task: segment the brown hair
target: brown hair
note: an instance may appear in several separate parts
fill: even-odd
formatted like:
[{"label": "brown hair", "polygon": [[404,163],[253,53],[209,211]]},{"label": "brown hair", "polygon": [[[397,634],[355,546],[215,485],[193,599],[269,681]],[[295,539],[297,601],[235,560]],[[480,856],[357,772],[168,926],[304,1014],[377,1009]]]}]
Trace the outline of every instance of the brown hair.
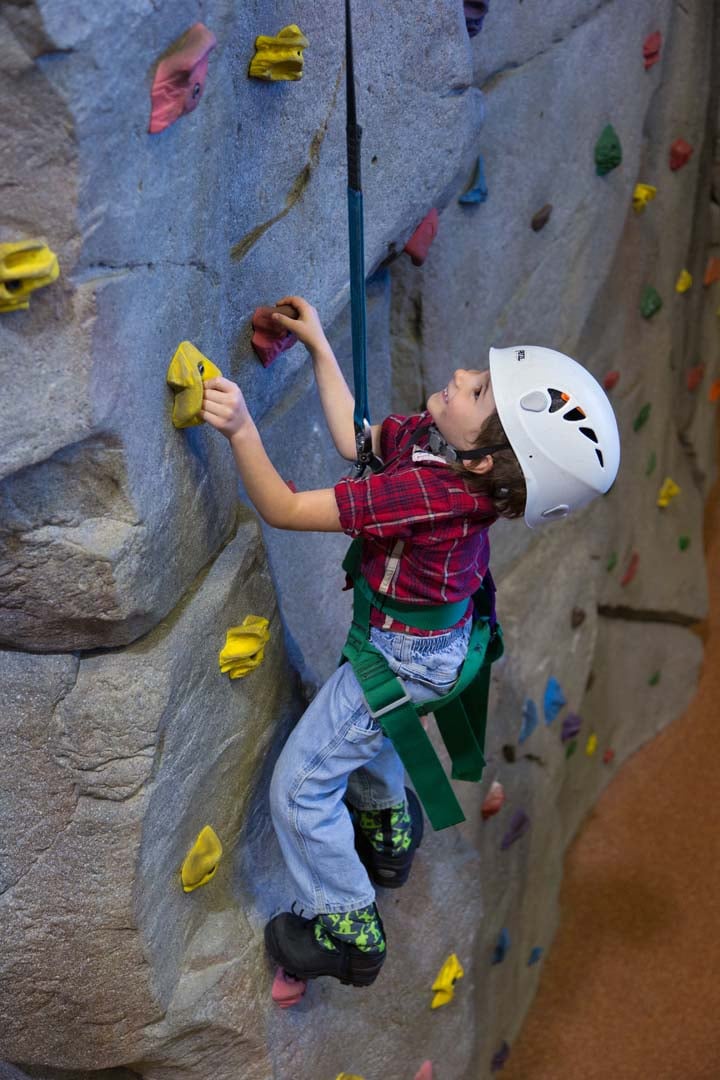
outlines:
[{"label": "brown hair", "polygon": [[[467,469],[460,459],[451,465],[454,471],[463,477],[471,490],[484,493],[491,498],[498,516],[509,518],[517,518],[523,516],[526,507],[527,491],[524,476],[519,462],[513,450],[509,448],[492,453],[493,467],[487,474],[480,474]],[[484,421],[475,444],[476,447],[488,446],[508,441],[497,411]]]}]

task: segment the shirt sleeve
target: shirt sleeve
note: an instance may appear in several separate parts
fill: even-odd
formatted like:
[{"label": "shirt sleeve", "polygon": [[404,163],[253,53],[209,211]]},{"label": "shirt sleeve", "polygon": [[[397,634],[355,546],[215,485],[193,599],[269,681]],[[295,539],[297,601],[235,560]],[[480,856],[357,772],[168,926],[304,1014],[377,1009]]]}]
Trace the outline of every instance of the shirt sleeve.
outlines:
[{"label": "shirt sleeve", "polygon": [[385,462],[397,452],[397,443],[399,434],[402,426],[407,418],[393,414],[387,417],[383,422],[381,426],[380,437],[380,455]]},{"label": "shirt sleeve", "polygon": [[436,477],[433,470],[410,469],[396,474],[372,474],[360,480],[345,478],[335,485],[334,489],[342,530],[352,537],[366,535],[381,538],[407,538],[433,524],[457,516],[457,509],[447,487],[447,481]]}]

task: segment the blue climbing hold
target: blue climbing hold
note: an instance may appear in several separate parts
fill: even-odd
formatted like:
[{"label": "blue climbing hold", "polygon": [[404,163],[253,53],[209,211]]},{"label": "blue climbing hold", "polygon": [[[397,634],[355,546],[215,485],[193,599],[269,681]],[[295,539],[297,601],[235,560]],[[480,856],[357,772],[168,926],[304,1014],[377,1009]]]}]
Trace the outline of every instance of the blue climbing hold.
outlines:
[{"label": "blue climbing hold", "polygon": [[493,1072],[501,1070],[507,1061],[510,1054],[510,1048],[506,1041],[503,1041],[500,1048],[493,1056],[491,1060],[491,1071]]},{"label": "blue climbing hold", "polygon": [[538,710],[534,700],[527,698],[524,703],[522,713],[522,724],[519,739],[519,743],[523,743],[532,733],[538,725]]},{"label": "blue climbing hold", "polygon": [[564,743],[576,737],[580,730],[582,722],[581,718],[575,714],[571,713],[563,720],[561,736],[561,741]]},{"label": "blue climbing hold", "polygon": [[489,0],[467,0],[463,3],[464,15],[468,34],[471,39],[480,32],[483,22],[488,10]]},{"label": "blue climbing hold", "polygon": [[510,938],[508,928],[503,928],[499,936],[499,938],[494,950],[492,961],[492,965],[500,964],[503,961],[510,946]]},{"label": "blue climbing hold", "polygon": [[550,725],[567,702],[559,683],[552,675],[548,680],[545,691],[543,704],[545,720],[546,724]]},{"label": "blue climbing hold", "polygon": [[475,178],[470,189],[460,196],[458,200],[461,205],[469,205],[481,203],[487,200],[488,196],[488,189],[484,169],[483,156],[479,155],[477,161]]},{"label": "blue climbing hold", "polygon": [[530,826],[530,820],[527,814],[522,810],[515,812],[511,820],[510,825],[501,842],[501,850],[506,850],[518,839],[523,836]]},{"label": "blue climbing hold", "polygon": [[531,966],[537,963],[540,959],[543,953],[543,949],[544,948],[537,946],[532,949],[528,961],[528,966]]}]

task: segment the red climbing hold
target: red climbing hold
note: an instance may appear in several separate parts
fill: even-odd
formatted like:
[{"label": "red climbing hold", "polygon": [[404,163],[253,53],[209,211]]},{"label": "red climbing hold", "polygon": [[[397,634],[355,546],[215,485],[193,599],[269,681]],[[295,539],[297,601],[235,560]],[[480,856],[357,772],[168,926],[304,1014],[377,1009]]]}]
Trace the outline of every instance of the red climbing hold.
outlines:
[{"label": "red climbing hold", "polygon": [[669,158],[669,165],[671,170],[675,171],[683,167],[689,160],[693,152],[693,147],[681,138],[679,138],[671,144]]},{"label": "red climbing hold", "polygon": [[628,567],[623,577],[620,582],[621,586],[627,586],[635,577],[639,564],[639,553],[633,553],[630,560]]},{"label": "red climbing hold", "polygon": [[251,318],[254,332],[251,341],[253,348],[263,365],[267,367],[282,353],[297,343],[298,338],[270,317],[276,311],[291,318],[297,318],[297,312],[295,308],[289,305],[283,305],[279,307],[258,307]]},{"label": "red climbing hold", "polygon": [[208,71],[209,53],[218,44],[215,35],[199,21],[191,27],[173,44],[158,64],[151,89],[151,115],[149,127],[149,133],[161,132],[182,116],[193,111],[197,106],[202,95]]},{"label": "red climbing hold", "polygon": [[697,364],[688,370],[686,377],[686,384],[689,391],[695,391],[699,386],[704,376],[705,368],[704,364]]},{"label": "red climbing hold", "polygon": [[709,257],[706,268],[703,280],[704,286],[708,286],[716,281],[720,280],[720,258],[714,257]]},{"label": "red climbing hold", "polygon": [[287,486],[293,493],[297,493],[298,490],[293,480],[288,479],[285,482]]},{"label": "red climbing hold", "polygon": [[603,386],[606,391],[612,390],[617,384],[620,378],[620,371],[610,371],[605,377],[603,381]]},{"label": "red climbing hold", "polygon": [[421,1066],[415,1077],[415,1080],[433,1080],[433,1076],[432,1061],[426,1060]]},{"label": "red climbing hold", "polygon": [[306,982],[286,973],[282,968],[278,968],[272,986],[271,997],[281,1008],[288,1008],[298,1003],[303,997],[307,986]]},{"label": "red climbing hold", "polygon": [[660,31],[655,31],[646,38],[643,45],[644,66],[646,70],[650,68],[659,61],[662,42],[662,35]]},{"label": "red climbing hold", "polygon": [[431,245],[437,234],[439,222],[439,213],[434,207],[419,225],[404,247],[404,251],[409,254],[414,265],[420,266],[424,263]]},{"label": "red climbing hold", "polygon": [[607,749],[603,755],[603,763],[608,764],[612,762],[615,756],[615,751],[612,749]]},{"label": "red climbing hold", "polygon": [[493,781],[487,795],[482,803],[481,812],[484,821],[498,812],[504,804],[505,798],[504,788],[499,781]]}]

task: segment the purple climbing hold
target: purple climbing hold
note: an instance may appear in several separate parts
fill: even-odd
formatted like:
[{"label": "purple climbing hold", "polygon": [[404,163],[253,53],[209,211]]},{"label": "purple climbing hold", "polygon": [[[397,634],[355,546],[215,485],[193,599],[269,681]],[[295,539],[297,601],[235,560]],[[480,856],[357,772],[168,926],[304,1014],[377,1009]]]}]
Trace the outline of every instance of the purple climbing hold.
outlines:
[{"label": "purple climbing hold", "polygon": [[563,721],[561,736],[561,741],[564,743],[576,737],[580,730],[582,722],[581,718],[577,714],[569,713]]},{"label": "purple climbing hold", "polygon": [[527,814],[522,810],[515,812],[511,820],[509,829],[505,834],[501,843],[501,850],[507,850],[511,844],[524,835],[530,825],[530,820]]},{"label": "purple climbing hold", "polygon": [[501,1070],[507,1061],[510,1054],[510,1048],[506,1041],[503,1041],[500,1048],[493,1056],[491,1062],[491,1071],[493,1072]]},{"label": "purple climbing hold", "polygon": [[495,947],[491,963],[494,965],[501,963],[504,959],[507,952],[510,946],[510,938],[508,928],[503,928],[499,936],[498,941]]},{"label": "purple climbing hold", "polygon": [[489,0],[466,0],[463,4],[464,13],[467,31],[470,38],[476,36],[481,30],[484,18],[487,14],[489,5]]},{"label": "purple climbing hold", "polygon": [[524,703],[522,713],[522,724],[518,742],[522,743],[530,736],[537,726],[538,722],[538,711],[535,703],[532,699],[527,698]]},{"label": "purple climbing hold", "polygon": [[548,680],[545,691],[543,705],[545,720],[546,724],[551,724],[566,703],[564,695],[559,683],[552,675]]},{"label": "purple climbing hold", "polygon": [[543,948],[538,946],[537,946],[532,949],[527,964],[531,966],[537,963],[540,959],[543,953]]}]

